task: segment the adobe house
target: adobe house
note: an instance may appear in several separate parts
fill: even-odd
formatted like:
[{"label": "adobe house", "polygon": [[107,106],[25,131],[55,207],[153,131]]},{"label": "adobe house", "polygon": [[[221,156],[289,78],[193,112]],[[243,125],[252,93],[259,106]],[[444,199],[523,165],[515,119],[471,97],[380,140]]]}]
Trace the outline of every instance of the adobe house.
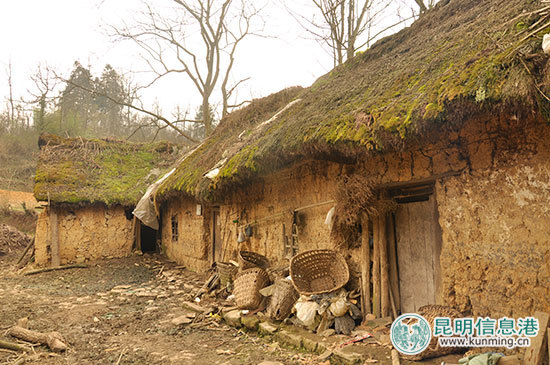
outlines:
[{"label": "adobe house", "polygon": [[[207,140],[190,153],[155,191],[154,198],[161,217],[162,249],[169,257],[192,269],[203,270],[216,261],[234,259],[241,248],[267,255],[274,265],[284,264],[293,253],[316,248],[338,248],[347,256],[352,273],[352,287],[367,282],[366,309],[380,315],[389,315],[392,302],[400,312],[411,312],[428,303],[443,303],[474,315],[509,316],[532,315],[535,310],[550,311],[550,82],[548,57],[541,50],[540,3],[517,0],[444,0],[409,27],[376,43],[373,47],[325,75],[307,89],[291,88],[258,100],[228,116]],[[252,236],[239,244],[239,233],[244,229]],[[326,217],[333,206],[335,210],[333,223]]]},{"label": "adobe house", "polygon": [[36,172],[34,192],[36,199],[46,204],[45,210],[39,214],[35,238],[35,262],[40,265],[56,265],[107,257],[123,257],[129,255],[133,249],[135,237],[141,237],[141,249],[145,251],[155,251],[157,238],[155,230],[136,224],[133,219],[132,210],[149,185],[176,160],[177,148],[169,143],[149,143],[139,144],[113,140],[103,140],[76,138],[64,138],[49,134],[42,134],[39,139],[40,152]]}]

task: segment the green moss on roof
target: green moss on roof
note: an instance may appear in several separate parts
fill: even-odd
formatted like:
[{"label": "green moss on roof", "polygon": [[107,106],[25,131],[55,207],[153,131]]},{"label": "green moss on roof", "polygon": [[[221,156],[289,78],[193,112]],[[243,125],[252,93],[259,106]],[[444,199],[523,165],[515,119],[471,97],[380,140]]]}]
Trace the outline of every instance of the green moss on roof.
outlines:
[{"label": "green moss on roof", "polygon": [[40,138],[39,142],[41,149],[36,172],[34,193],[37,200],[47,201],[48,197],[52,203],[63,204],[92,204],[101,203],[107,205],[121,204],[127,206],[134,205],[141,197],[148,186],[157,179],[177,160],[178,148],[174,145],[165,142],[137,144],[113,140],[92,140],[77,138],[70,138],[66,139],[52,135],[43,134]]},{"label": "green moss on roof", "polygon": [[[403,140],[419,132],[421,126],[443,124],[460,105],[469,105],[481,110],[488,106],[519,104],[526,110],[549,110],[547,103],[538,93],[534,84],[543,80],[546,56],[542,54],[541,45],[542,34],[549,29],[543,29],[534,35],[526,36],[542,24],[538,10],[544,7],[537,1],[513,0],[444,0],[409,27],[376,43],[373,47],[320,78],[309,88],[276,94],[256,101],[243,109],[231,114],[221,123],[212,136],[180,165],[174,175],[159,188],[160,195],[173,191],[181,191],[199,197],[209,196],[215,190],[300,158],[313,151],[351,147],[357,151],[380,150],[386,149],[384,135]],[[301,99],[258,133],[254,133],[255,126],[268,119],[290,101],[297,98]],[[224,161],[217,176],[212,181],[203,175],[220,163]],[[271,106],[262,109],[262,113],[253,114],[256,107],[263,104]],[[237,137],[242,131],[242,142]],[[525,54],[528,61],[522,61]]]}]

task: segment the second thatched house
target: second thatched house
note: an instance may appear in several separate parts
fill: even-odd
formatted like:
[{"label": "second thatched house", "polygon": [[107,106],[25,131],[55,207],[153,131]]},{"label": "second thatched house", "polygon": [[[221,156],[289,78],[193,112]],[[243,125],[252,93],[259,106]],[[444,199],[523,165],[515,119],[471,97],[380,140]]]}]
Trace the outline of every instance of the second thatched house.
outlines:
[{"label": "second thatched house", "polygon": [[54,265],[75,262],[82,262],[89,259],[126,256],[131,253],[136,238],[141,239],[139,248],[145,251],[157,251],[157,231],[141,225],[133,219],[132,211],[140,197],[145,193],[147,186],[153,182],[175,162],[178,150],[176,146],[166,143],[137,144],[114,140],[95,140],[79,138],[64,138],[44,133],[39,139],[40,153],[36,173],[34,193],[37,200],[47,204],[46,209],[39,215],[35,238],[35,261],[41,265]]},{"label": "second thatched house", "polygon": [[393,303],[401,312],[411,312],[428,303],[443,303],[476,315],[506,316],[531,314],[536,310],[550,311],[550,98],[550,67],[541,47],[541,17],[538,3],[519,0],[444,0],[408,28],[375,44],[372,48],[325,75],[307,89],[289,89],[259,100],[228,116],[207,140],[190,153],[153,194],[161,219],[162,248],[170,258],[199,271],[216,262],[234,259],[242,248],[267,255],[273,265],[284,264],[294,253],[316,248],[338,248],[345,254],[352,270],[352,286],[358,286],[360,277],[371,295],[365,307],[382,316],[389,315]]}]

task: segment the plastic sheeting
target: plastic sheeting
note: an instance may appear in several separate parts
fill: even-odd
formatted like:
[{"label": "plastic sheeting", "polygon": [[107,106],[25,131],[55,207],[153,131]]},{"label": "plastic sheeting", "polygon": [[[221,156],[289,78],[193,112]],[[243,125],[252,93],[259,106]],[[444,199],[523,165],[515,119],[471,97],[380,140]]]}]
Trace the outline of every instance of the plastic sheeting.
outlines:
[{"label": "plastic sheeting", "polygon": [[154,193],[161,184],[171,175],[175,172],[175,168],[174,168],[154,183],[148,187],[147,191],[137,204],[132,214],[137,218],[144,224],[149,227],[155,230],[159,230],[159,223],[155,207],[154,200]]}]

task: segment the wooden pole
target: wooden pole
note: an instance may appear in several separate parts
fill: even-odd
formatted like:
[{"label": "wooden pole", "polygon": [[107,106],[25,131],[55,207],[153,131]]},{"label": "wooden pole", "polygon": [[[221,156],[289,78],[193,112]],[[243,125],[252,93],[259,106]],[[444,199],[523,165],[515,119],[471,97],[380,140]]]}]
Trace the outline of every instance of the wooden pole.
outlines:
[{"label": "wooden pole", "polygon": [[367,314],[371,313],[370,279],[370,265],[371,261],[370,254],[370,243],[369,220],[367,215],[363,213],[361,221],[362,235],[362,241],[361,262],[361,280],[362,308],[363,320],[365,320]]},{"label": "wooden pole", "polygon": [[380,253],[379,257],[380,261],[380,283],[381,287],[380,291],[381,313],[381,317],[386,317],[390,315],[391,311],[390,299],[389,294],[389,270],[387,248],[386,220],[386,214],[379,217],[380,246],[379,244]]},{"label": "wooden pole", "polygon": [[30,352],[31,350],[30,348],[14,343],[7,341],[0,340],[0,348],[9,349],[7,350],[17,351]]},{"label": "wooden pole", "polygon": [[71,264],[73,265],[57,266],[57,267],[38,269],[34,270],[25,272],[23,275],[33,275],[35,274],[47,272],[59,270],[63,270],[75,268],[87,268],[88,266],[84,264]]},{"label": "wooden pole", "polygon": [[399,283],[399,277],[397,263],[397,252],[395,236],[395,225],[393,213],[388,215],[388,248],[389,270],[390,283],[391,293],[393,296],[393,303],[398,310],[401,306],[400,302]]},{"label": "wooden pole", "polygon": [[23,259],[29,250],[34,244],[35,238],[33,237],[26,247],[25,249],[18,260],[16,264],[18,267],[23,260]]},{"label": "wooden pole", "polygon": [[380,277],[380,231],[378,222],[378,218],[373,219],[373,261],[372,263],[373,267],[372,271],[373,293],[373,298],[372,302],[373,312],[376,318],[380,318],[380,292],[381,288]]},{"label": "wooden pole", "polygon": [[51,238],[50,236],[51,259],[51,267],[56,267],[60,266],[59,238],[58,233],[58,218],[57,214],[54,209],[53,210],[50,206],[49,210],[50,220],[50,232]]}]

